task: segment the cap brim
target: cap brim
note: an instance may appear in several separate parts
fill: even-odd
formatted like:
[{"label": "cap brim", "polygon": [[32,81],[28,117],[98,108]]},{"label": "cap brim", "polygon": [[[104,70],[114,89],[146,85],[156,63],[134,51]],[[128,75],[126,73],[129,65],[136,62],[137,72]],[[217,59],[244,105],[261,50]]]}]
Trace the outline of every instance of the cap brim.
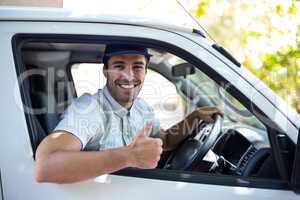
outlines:
[{"label": "cap brim", "polygon": [[130,50],[126,50],[128,51],[120,51],[107,54],[104,56],[110,57],[118,55],[130,55],[134,54],[139,55],[143,55],[147,57],[148,58],[150,58],[152,55],[148,53],[143,53],[140,51]]}]

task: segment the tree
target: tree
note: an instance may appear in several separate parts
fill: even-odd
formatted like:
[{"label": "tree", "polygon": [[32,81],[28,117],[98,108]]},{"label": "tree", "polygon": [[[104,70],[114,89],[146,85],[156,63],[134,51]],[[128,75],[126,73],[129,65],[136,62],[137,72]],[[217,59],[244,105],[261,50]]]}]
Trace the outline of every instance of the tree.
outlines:
[{"label": "tree", "polygon": [[250,1],[246,0],[227,1],[221,0],[205,0],[198,3],[196,8],[193,10],[200,22],[208,31],[216,41],[226,48],[246,67],[278,94],[300,113],[300,2],[283,0],[282,1],[254,0]]}]

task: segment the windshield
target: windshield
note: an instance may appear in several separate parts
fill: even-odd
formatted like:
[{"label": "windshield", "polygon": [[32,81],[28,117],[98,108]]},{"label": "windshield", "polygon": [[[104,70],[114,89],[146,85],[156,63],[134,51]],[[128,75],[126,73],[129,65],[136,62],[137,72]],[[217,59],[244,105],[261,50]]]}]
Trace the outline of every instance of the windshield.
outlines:
[{"label": "windshield", "polygon": [[185,81],[189,82],[190,87],[194,87],[194,93],[198,94],[190,97],[192,103],[198,106],[217,106],[224,110],[225,116],[226,119],[231,121],[245,124],[260,129],[265,129],[265,126],[244,106],[235,98],[230,94],[224,88],[219,86],[216,82],[211,79],[202,72],[199,69],[195,68],[195,73],[186,76]]}]

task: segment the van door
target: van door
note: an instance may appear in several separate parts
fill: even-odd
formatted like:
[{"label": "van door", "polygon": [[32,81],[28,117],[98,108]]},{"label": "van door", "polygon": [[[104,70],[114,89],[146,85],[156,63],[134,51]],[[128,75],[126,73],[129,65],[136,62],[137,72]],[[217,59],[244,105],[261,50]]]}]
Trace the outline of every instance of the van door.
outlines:
[{"label": "van door", "polygon": [[[71,37],[71,35],[80,36],[84,39],[91,37],[111,36],[136,39],[141,38],[153,41],[157,44],[164,43],[168,48],[175,47],[180,48],[181,52],[189,52],[188,55],[196,60],[205,60],[214,72],[224,77],[240,91],[249,88],[253,89],[252,94],[256,92],[250,84],[240,77],[220,60],[215,58],[206,50],[182,35],[170,31],[144,27],[126,25],[102,23],[59,22],[25,21],[6,21],[0,23],[0,44],[1,75],[0,88],[3,95],[0,99],[0,108],[3,112],[1,118],[2,130],[0,136],[1,164],[5,200],[30,199],[43,199],[48,200],[59,199],[90,200],[98,199],[117,200],[121,199],[136,200],[171,199],[175,200],[209,198],[210,200],[229,199],[298,199],[299,197],[289,190],[259,187],[255,187],[243,178],[223,176],[201,173],[187,173],[175,171],[157,170],[136,170],[132,173],[124,174],[105,175],[94,179],[74,184],[67,184],[37,183],[34,178],[34,163],[28,130],[23,110],[18,108],[15,102],[22,102],[20,90],[16,84],[17,80],[15,68],[15,61],[13,57],[12,42],[14,36],[19,33],[31,35],[36,34],[44,34],[52,37],[63,36]],[[273,105],[268,102],[258,93],[259,99],[254,104],[261,104],[269,111]],[[260,180],[254,180],[254,184]],[[16,92],[15,97],[12,91]]]}]

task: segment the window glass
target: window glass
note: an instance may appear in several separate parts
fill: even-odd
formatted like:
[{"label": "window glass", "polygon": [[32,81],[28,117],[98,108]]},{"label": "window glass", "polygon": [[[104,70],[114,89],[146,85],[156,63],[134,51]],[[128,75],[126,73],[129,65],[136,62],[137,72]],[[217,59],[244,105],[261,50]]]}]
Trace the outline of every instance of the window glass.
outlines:
[{"label": "window glass", "polygon": [[103,87],[106,83],[106,79],[104,75],[102,74],[103,64],[93,63],[79,63],[77,64],[73,64],[71,68],[71,72],[76,92],[78,97],[82,95],[84,93],[92,93],[90,94],[97,92],[98,89]]},{"label": "window glass", "polygon": [[165,78],[160,74],[152,70],[148,69],[148,71],[145,80],[144,85],[139,95],[139,97],[143,98],[148,103],[152,106],[157,117],[160,120],[161,128],[166,129],[177,123],[183,119],[184,113],[183,103],[181,98],[179,94],[177,93],[175,85]]},{"label": "window glass", "polygon": [[[226,88],[221,87],[215,83],[215,82],[202,72],[199,70],[197,68],[195,74],[189,75],[187,78],[187,80],[193,83],[200,93],[198,97],[201,99],[201,97],[206,99],[207,105],[200,105],[203,106],[212,106],[212,105],[220,107],[224,110],[226,118],[230,119],[232,121],[244,123],[253,127],[251,128],[256,128],[260,129],[264,131],[267,136],[266,129],[264,125],[252,114],[235,98],[226,91]],[[230,85],[227,86],[230,87]]]}]

